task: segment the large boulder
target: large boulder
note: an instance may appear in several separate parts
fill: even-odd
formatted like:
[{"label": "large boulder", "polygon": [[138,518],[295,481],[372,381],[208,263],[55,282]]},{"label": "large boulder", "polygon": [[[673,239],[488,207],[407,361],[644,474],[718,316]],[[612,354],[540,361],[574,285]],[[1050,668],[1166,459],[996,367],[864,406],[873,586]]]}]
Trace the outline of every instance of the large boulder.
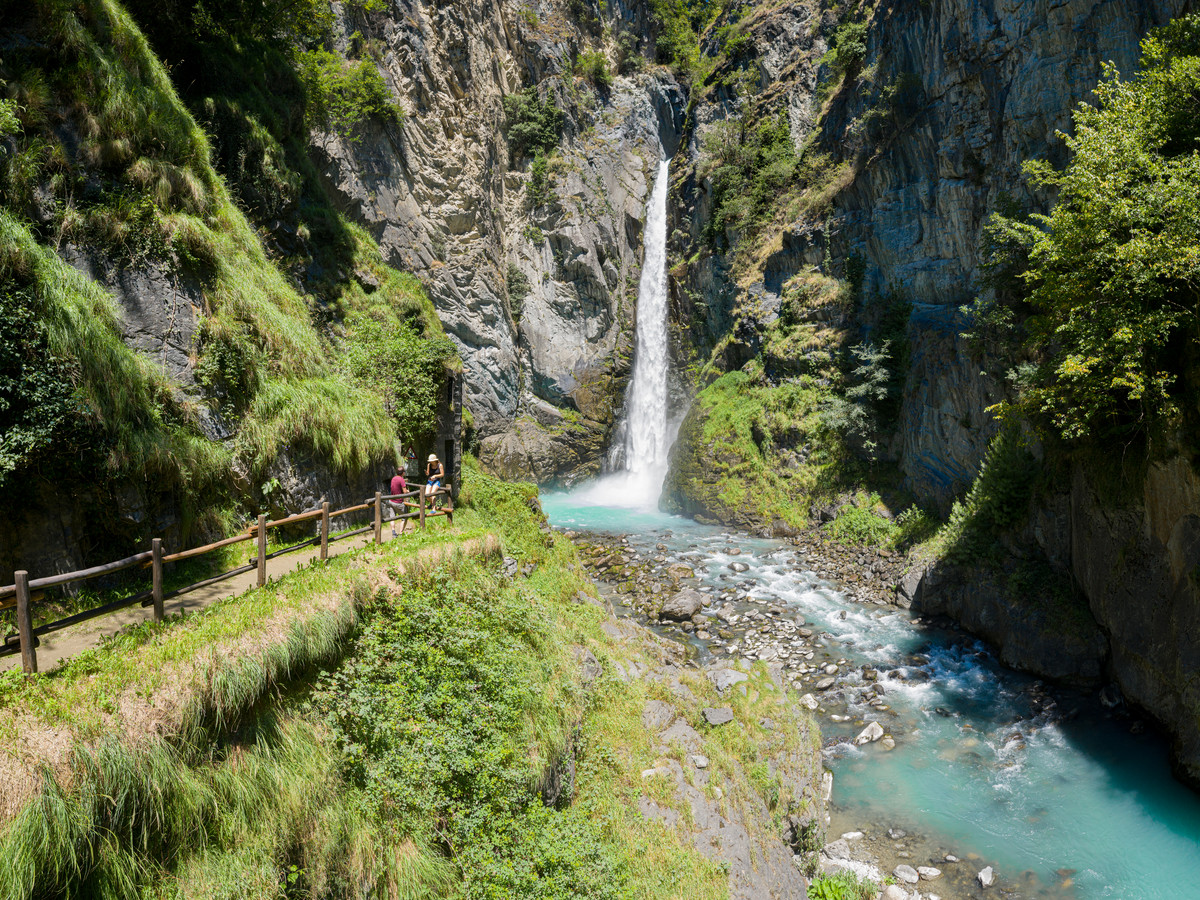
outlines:
[{"label": "large boulder", "polygon": [[706,598],[704,594],[692,589],[685,589],[673,595],[665,601],[660,611],[660,618],[675,621],[688,621],[702,609]]}]

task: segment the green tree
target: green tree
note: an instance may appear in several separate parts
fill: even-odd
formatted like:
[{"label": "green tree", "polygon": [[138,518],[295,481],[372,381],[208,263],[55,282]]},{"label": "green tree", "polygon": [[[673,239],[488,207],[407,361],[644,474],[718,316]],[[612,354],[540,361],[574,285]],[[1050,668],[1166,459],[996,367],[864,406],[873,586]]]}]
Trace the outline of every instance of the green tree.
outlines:
[{"label": "green tree", "polygon": [[81,436],[84,405],[77,399],[68,363],[56,357],[50,350],[37,300],[30,289],[16,287],[12,280],[0,286],[0,489],[9,487],[12,479],[32,469],[40,459],[65,444],[74,445]]},{"label": "green tree", "polygon": [[787,118],[783,114],[761,121],[756,128],[750,126],[745,117],[727,120],[710,131],[704,142],[702,163],[699,170],[703,177],[712,177],[713,211],[706,228],[707,237],[714,246],[733,237],[752,233],[778,201],[794,183],[798,162]]},{"label": "green tree", "polygon": [[1073,156],[1065,171],[1057,172],[1047,162],[1027,162],[1026,171],[1036,185],[1057,189],[1059,200],[1050,216],[1035,216],[1029,224],[1000,219],[998,223],[1029,241],[1029,266],[1024,275],[1034,315],[1028,321],[1027,343],[1038,363],[1034,377],[1012,410],[1042,422],[1067,439],[1138,434],[1179,412],[1183,380],[1194,364],[1200,277],[1200,43],[1200,17],[1188,16],[1152,33],[1143,43],[1142,70],[1127,81],[1110,65],[1096,91],[1097,106],[1081,105],[1075,115],[1075,135],[1063,137]]}]

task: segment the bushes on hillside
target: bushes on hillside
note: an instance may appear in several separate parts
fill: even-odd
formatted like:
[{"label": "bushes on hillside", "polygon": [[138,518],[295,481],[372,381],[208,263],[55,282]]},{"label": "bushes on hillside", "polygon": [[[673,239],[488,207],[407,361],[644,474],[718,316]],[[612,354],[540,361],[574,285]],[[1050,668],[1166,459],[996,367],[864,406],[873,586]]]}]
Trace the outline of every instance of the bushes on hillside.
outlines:
[{"label": "bushes on hillside", "polygon": [[69,434],[78,429],[74,389],[66,360],[59,358],[50,349],[45,327],[40,319],[37,300],[28,286],[18,286],[14,281],[2,281],[0,285],[0,492],[17,472],[28,471],[44,455],[65,442],[75,444]]},{"label": "bushes on hillside", "polygon": [[713,212],[706,226],[706,235],[713,245],[726,243],[730,238],[753,228],[774,205],[793,183],[798,167],[798,161],[786,116],[781,115],[761,121],[755,129],[740,119],[732,119],[720,124],[706,136],[703,147],[705,162],[700,174],[712,178]]},{"label": "bushes on hillside", "polygon": [[586,78],[597,88],[603,91],[608,90],[612,84],[612,77],[607,58],[603,52],[597,51],[586,51],[580,54],[576,62],[576,72]]},{"label": "bushes on hillside", "polygon": [[419,445],[432,436],[436,426],[438,391],[445,377],[445,367],[455,358],[455,348],[447,337],[425,337],[410,324],[399,320],[392,311],[384,307],[377,307],[352,315],[347,321],[347,337],[343,350],[346,369],[361,384],[369,388],[380,397],[404,443]]},{"label": "bushes on hillside", "polygon": [[399,122],[403,115],[374,61],[369,59],[350,61],[323,49],[302,52],[297,58],[299,72],[306,89],[307,103],[305,110],[306,121],[313,127],[328,128],[353,140],[359,139],[358,125],[373,117],[385,122]]}]

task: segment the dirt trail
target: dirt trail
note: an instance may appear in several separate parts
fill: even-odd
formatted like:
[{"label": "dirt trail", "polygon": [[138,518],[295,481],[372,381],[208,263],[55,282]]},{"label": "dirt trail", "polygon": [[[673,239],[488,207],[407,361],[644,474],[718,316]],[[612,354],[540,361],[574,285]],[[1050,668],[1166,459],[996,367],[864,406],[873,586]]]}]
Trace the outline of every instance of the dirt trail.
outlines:
[{"label": "dirt trail", "polygon": [[[39,672],[49,672],[57,663],[99,645],[102,639],[114,635],[127,626],[153,619],[153,608],[136,605],[42,636],[37,652]],[[171,599],[163,605],[166,616],[203,609],[222,599],[240,594],[257,585],[257,573],[252,571]],[[308,565],[311,560],[319,556],[319,546],[267,560],[267,579],[276,579],[290,572]],[[361,549],[373,542],[373,534],[368,533],[329,544],[329,559]],[[22,666],[20,654],[0,658],[0,672]],[[392,540],[388,523],[384,523],[383,538],[385,542]],[[245,545],[253,553],[252,542]],[[401,533],[396,539],[404,540]]]}]

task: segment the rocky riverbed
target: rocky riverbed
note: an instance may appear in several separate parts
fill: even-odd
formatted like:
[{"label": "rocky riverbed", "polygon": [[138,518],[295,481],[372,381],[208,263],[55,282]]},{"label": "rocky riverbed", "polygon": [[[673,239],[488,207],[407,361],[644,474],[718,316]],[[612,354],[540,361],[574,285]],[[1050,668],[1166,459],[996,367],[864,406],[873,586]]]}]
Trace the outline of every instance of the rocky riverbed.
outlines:
[{"label": "rocky riverbed", "polygon": [[[601,590],[619,612],[681,642],[691,663],[705,668],[719,691],[745,690],[746,670],[762,661],[772,676],[795,692],[797,702],[812,711],[828,731],[823,750],[827,759],[847,753],[861,753],[868,767],[873,754],[892,752],[913,726],[895,714],[888,693],[931,678],[930,660],[921,653],[903,653],[888,666],[853,663],[847,644],[771,594],[749,575],[751,555],[733,540],[714,555],[710,546],[651,543],[617,535],[570,533]],[[966,900],[970,898],[1026,896],[1023,887],[1045,896],[1047,885],[1000,874],[989,862],[921,832],[909,822],[858,821],[834,808],[819,865],[825,872],[847,869],[880,883],[883,900]],[[833,583],[849,607],[877,617],[902,615],[922,624],[895,602],[905,569],[903,558],[872,549],[840,547],[811,532],[792,538],[772,555],[798,571],[811,572]],[[1060,715],[1058,701],[1036,682],[1029,690],[1029,703],[1043,725]],[[1027,735],[1015,727],[1006,744],[1018,753]],[[1071,871],[1059,872],[1061,896],[1070,896]],[[956,634],[950,621],[937,621],[930,626]],[[974,643],[965,633],[956,633],[964,646]],[[936,714],[956,717],[956,712],[938,708]],[[666,530],[657,536],[668,541],[673,535]],[[961,749],[970,753],[969,737]]]}]

